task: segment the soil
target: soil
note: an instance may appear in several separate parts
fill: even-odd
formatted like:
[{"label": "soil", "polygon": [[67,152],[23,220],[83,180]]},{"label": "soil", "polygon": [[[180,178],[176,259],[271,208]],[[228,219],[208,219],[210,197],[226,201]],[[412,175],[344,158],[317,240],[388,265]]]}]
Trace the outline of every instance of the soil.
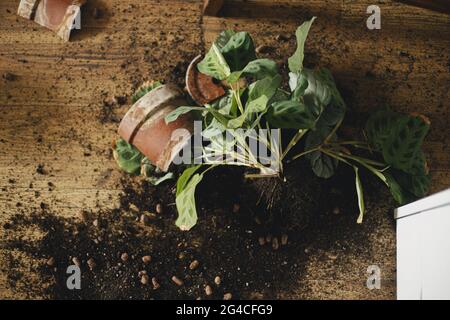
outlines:
[{"label": "soil", "polygon": [[[1,106],[0,161],[0,299],[49,298],[206,298],[204,285],[209,284],[214,292],[209,298],[222,298],[228,291],[235,298],[333,299],[395,299],[395,223],[391,213],[396,206],[385,187],[363,175],[367,210],[363,225],[356,224],[357,211],[353,172],[342,166],[332,180],[307,179],[311,172],[302,161],[287,170],[288,182],[277,185],[277,198],[281,199],[269,214],[256,205],[263,190],[272,191],[273,181],[250,182],[243,180],[240,170],[219,170],[210,172],[198,189],[199,224],[188,233],[179,231],[174,224],[176,217],[172,182],[155,188],[142,181],[119,172],[112,157],[111,142],[116,136],[118,122],[130,106],[132,92],[146,80],[158,79],[183,85],[185,69],[192,58],[203,52],[223,29],[246,30],[252,35],[257,46],[263,45],[274,49],[260,56],[276,60],[283,75],[287,70],[286,60],[295,48],[294,32],[300,22],[318,16],[308,41],[305,64],[310,68],[318,65],[330,68],[349,107],[346,119],[352,127],[361,128],[368,112],[386,104],[402,112],[421,111],[432,119],[432,129],[425,145],[433,173],[432,193],[442,190],[449,186],[448,91],[448,17],[390,1],[384,2],[383,30],[370,32],[365,28],[367,1],[291,1],[275,6],[267,1],[227,1],[220,17],[201,16],[202,1],[116,0],[91,0],[84,6],[83,29],[74,33],[70,43],[60,42],[52,32],[16,17],[17,0],[0,1],[0,33],[4,45],[0,47],[0,102]],[[68,291],[65,286],[66,270],[74,257],[80,259],[83,279],[81,291]],[[367,267],[373,263],[382,268],[382,290],[367,290]],[[278,239],[288,236],[288,243],[275,250],[267,243],[260,247],[259,240],[270,234]],[[138,273],[144,269],[149,273],[148,285],[142,285]],[[183,286],[175,285],[171,279],[174,275],[184,281]],[[163,203],[164,213],[154,214],[158,203]],[[188,269],[193,260],[200,261],[197,270]],[[151,262],[145,265],[140,258],[150,254]],[[153,290],[152,277],[160,283],[160,289]],[[144,212],[149,223],[145,227],[140,221]],[[213,282],[216,276],[222,277],[220,287]],[[233,213],[236,202],[240,204],[240,212]],[[76,217],[82,210],[87,221]],[[121,258],[124,252],[130,257],[124,262]]]},{"label": "soil", "polygon": [[[97,212],[80,212],[79,217],[65,218],[49,211],[44,204],[40,210],[27,214],[16,214],[3,226],[0,247],[10,253],[8,264],[2,266],[11,287],[31,296],[58,299],[221,299],[227,293],[231,293],[233,298],[256,299],[276,298],[280,291],[287,292],[296,289],[297,280],[302,274],[310,251],[330,248],[335,240],[355,227],[354,189],[351,184],[342,184],[344,174],[352,174],[343,169],[334,179],[320,182],[312,177],[305,163],[299,162],[287,168],[287,181],[276,186],[276,200],[270,214],[254,201],[259,192],[275,182],[268,179],[244,182],[240,169],[220,168],[208,175],[200,186],[197,197],[200,214],[198,225],[189,232],[181,232],[174,224],[176,213],[174,206],[174,186],[171,182],[157,188],[135,178],[123,176],[124,192],[120,200],[120,208]],[[82,273],[82,290],[67,290],[66,268],[73,264],[74,258],[80,260]],[[270,244],[260,245],[256,239],[267,236],[280,239],[280,248],[274,251]],[[151,278],[155,277],[161,287],[154,289],[151,283],[142,284],[139,273],[144,271]],[[31,261],[30,273],[23,272],[25,261]],[[364,243],[365,234],[351,234],[352,241],[357,237]],[[43,236],[30,240],[29,233],[37,231]],[[281,246],[281,234],[288,235],[288,244]],[[170,279],[175,276],[183,281],[180,287]],[[200,265],[193,271],[189,267],[195,259]],[[141,257],[151,255],[151,263],[144,263]],[[204,289],[209,284],[213,293],[207,296]],[[157,215],[155,207],[162,203],[162,212]],[[217,276],[221,278],[220,286],[213,282]],[[125,252],[129,258],[125,261],[121,258]],[[142,213],[147,217],[143,225]],[[37,275],[38,281],[32,278]]]}]

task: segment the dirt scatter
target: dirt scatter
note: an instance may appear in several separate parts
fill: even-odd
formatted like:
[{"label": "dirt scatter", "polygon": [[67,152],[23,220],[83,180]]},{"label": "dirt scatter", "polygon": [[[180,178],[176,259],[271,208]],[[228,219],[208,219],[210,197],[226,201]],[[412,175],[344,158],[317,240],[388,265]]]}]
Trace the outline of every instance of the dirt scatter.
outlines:
[{"label": "dirt scatter", "polygon": [[[199,190],[198,201],[200,215],[198,225],[189,232],[181,232],[174,224],[176,213],[174,206],[173,183],[156,188],[144,182],[137,182],[126,176],[122,181],[124,189],[119,208],[89,214],[90,219],[68,218],[59,217],[46,208],[29,213],[18,213],[4,226],[0,240],[0,250],[13,252],[3,267],[11,287],[23,291],[26,286],[31,296],[61,299],[221,299],[227,298],[246,299],[257,296],[261,298],[276,298],[280,291],[298,290],[297,281],[302,278],[309,256],[305,252],[307,248],[319,250],[332,248],[336,240],[352,241],[359,236],[361,242],[365,242],[364,232],[356,230],[352,209],[343,212],[339,220],[332,212],[333,207],[322,206],[320,196],[314,201],[317,205],[314,212],[283,212],[283,224],[279,225],[276,219],[262,218],[262,225],[255,223],[255,208],[241,190],[249,186],[242,183],[242,171],[225,168],[207,175]],[[66,268],[74,263],[80,265],[82,273],[82,290],[68,290]],[[289,244],[281,246],[275,251],[269,246],[260,246],[257,238],[269,232],[281,238],[289,233]],[[151,212],[161,202],[167,207],[163,214],[151,215],[146,225],[139,223],[139,215]],[[336,205],[338,197],[346,204],[353,196],[351,188],[340,188],[339,196],[331,201]],[[322,185],[320,194],[327,195],[328,200],[334,179]],[[233,206],[240,193],[239,202],[245,204],[237,214],[233,212]],[[22,273],[24,261],[33,261],[29,274]],[[39,230],[40,237],[31,240],[26,234],[32,230]],[[307,225],[300,225],[298,216],[309,215]],[[219,284],[212,291],[204,288],[212,283]],[[92,221],[101,221],[101,227],[95,226]],[[291,198],[297,205],[304,200]],[[34,277],[40,281],[31,281],[29,277]],[[151,255],[151,259],[142,259]]]}]

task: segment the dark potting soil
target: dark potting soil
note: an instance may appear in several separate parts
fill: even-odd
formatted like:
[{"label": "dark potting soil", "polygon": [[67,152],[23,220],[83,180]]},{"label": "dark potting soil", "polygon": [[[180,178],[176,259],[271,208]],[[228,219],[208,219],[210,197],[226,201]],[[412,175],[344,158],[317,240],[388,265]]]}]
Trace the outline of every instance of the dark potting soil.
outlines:
[{"label": "dark potting soil", "polygon": [[[276,298],[279,291],[288,292],[295,289],[308,261],[308,248],[325,249],[332,247],[336,239],[364,243],[368,235],[357,230],[355,221],[357,213],[352,174],[343,167],[333,180],[314,179],[301,161],[286,169],[288,182],[276,186],[274,206],[269,213],[254,203],[262,190],[273,190],[274,182],[269,179],[245,182],[239,169],[219,168],[206,176],[197,193],[197,204],[200,214],[198,224],[190,232],[182,232],[175,226],[174,185],[170,183],[157,187],[123,176],[124,191],[118,209],[96,212],[86,212],[79,217],[67,218],[60,217],[49,211],[46,206],[35,212],[17,214],[1,227],[0,249],[6,249],[10,254],[3,268],[11,288],[28,292],[30,296],[60,299],[208,299],[222,299],[225,293],[231,293],[234,298]],[[80,260],[82,275],[81,290],[68,290],[66,268],[73,264],[74,258]],[[274,237],[288,236],[288,243],[274,251],[270,244],[260,245],[257,240],[270,234]],[[150,279],[155,278],[160,287],[154,290],[152,283],[142,284],[140,275],[144,270]],[[205,293],[205,285],[210,285],[214,292],[208,297]],[[174,275],[184,282],[180,287],[171,280]],[[198,267],[191,271],[189,267],[193,260],[198,260]],[[163,205],[163,211],[157,214],[154,209],[158,203]],[[41,236],[30,237],[28,233],[38,229]],[[24,268],[24,261],[30,259],[36,263]],[[142,256],[151,256],[150,263],[143,263]],[[216,276],[221,278],[220,285],[213,283]],[[146,216],[146,224],[142,224],[142,213]],[[240,210],[232,210],[238,202]],[[128,258],[124,261],[124,252]]]}]

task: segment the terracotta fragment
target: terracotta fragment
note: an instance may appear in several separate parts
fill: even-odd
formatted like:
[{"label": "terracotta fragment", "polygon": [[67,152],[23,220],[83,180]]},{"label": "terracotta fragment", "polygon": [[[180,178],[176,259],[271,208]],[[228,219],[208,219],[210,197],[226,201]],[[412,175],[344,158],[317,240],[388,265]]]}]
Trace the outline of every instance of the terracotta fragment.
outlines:
[{"label": "terracotta fragment", "polygon": [[33,20],[37,23],[57,33],[64,41],[68,41],[76,19],[80,12],[80,7],[88,0],[21,0],[18,10],[18,15],[28,19]]},{"label": "terracotta fragment", "polygon": [[197,68],[197,64],[202,60],[202,56],[200,54],[192,61],[188,68],[186,76],[186,81],[187,89],[189,93],[192,98],[197,104],[202,105],[209,103],[225,95],[225,90],[220,83],[215,83],[212,77],[199,72]]},{"label": "terracotta fragment", "polygon": [[193,120],[189,114],[182,115],[176,120],[166,125],[165,117],[179,106],[184,106],[188,105],[184,98],[181,90],[173,85],[163,85],[148,93],[136,102],[125,115],[119,126],[118,132],[121,137],[129,143],[134,145],[141,152],[155,165],[164,172],[168,171],[169,166],[175,157],[190,139],[193,132]]}]

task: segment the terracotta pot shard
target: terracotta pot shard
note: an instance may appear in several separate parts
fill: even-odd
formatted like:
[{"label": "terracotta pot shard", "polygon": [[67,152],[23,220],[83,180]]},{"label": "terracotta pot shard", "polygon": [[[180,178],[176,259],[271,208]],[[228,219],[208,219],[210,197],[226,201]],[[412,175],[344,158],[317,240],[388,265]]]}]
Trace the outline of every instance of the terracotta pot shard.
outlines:
[{"label": "terracotta pot shard", "polygon": [[198,71],[197,65],[201,60],[203,56],[199,55],[191,62],[188,68],[186,75],[186,84],[188,92],[192,98],[197,104],[202,105],[209,103],[225,95],[225,90],[220,83],[215,83],[213,78]]},{"label": "terracotta pot shard", "polygon": [[55,32],[65,41],[69,40],[71,31],[74,27],[74,22],[76,22],[77,17],[80,13],[80,7],[88,0],[21,0],[18,10],[18,15],[28,19],[33,20],[37,23]]},{"label": "terracotta pot shard", "polygon": [[188,105],[181,90],[173,85],[167,84],[159,87],[146,94],[133,105],[123,118],[119,126],[118,132],[121,137],[129,143],[132,144],[146,156],[151,162],[164,172],[168,170],[170,164],[176,156],[188,142],[193,132],[193,118],[188,114],[182,115],[176,120],[166,125],[165,117],[179,106],[184,106]]}]

